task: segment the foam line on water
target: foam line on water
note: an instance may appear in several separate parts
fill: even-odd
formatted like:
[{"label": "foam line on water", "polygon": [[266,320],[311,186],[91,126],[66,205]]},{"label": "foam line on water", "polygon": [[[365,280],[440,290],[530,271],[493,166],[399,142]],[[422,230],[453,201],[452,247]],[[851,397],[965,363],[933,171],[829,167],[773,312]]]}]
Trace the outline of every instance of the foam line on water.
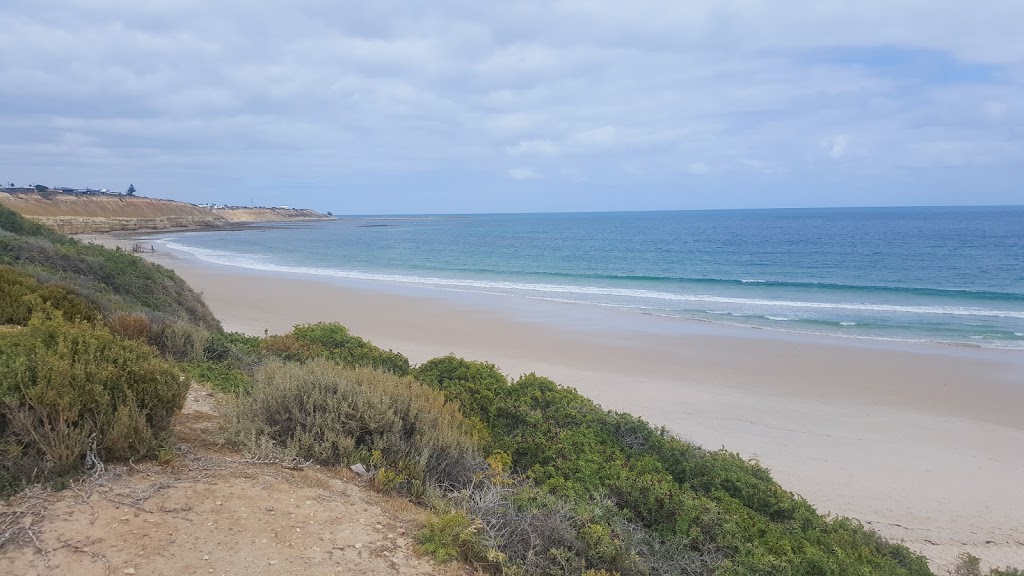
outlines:
[{"label": "foam line on water", "polygon": [[444,287],[476,288],[531,292],[627,297],[679,302],[693,302],[810,309],[845,310],[879,312],[1007,318],[1024,319],[1024,311],[1014,311],[952,306],[922,306],[845,302],[814,302],[716,296],[705,294],[680,294],[653,290],[515,282],[374,273],[352,270],[296,266],[285,266],[270,262],[258,256],[185,246],[165,239],[166,246],[171,249],[186,252],[202,260],[218,264],[268,271],[314,275],[359,280],[381,281]]}]

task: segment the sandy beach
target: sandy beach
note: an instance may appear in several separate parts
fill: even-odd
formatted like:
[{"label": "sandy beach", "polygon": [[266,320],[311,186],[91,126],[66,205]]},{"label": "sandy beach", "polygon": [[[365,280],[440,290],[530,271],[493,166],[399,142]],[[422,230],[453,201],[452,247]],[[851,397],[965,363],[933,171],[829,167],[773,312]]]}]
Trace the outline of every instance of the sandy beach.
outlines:
[{"label": "sandy beach", "polygon": [[[536,372],[577,390],[610,409],[633,412],[709,449],[724,447],[766,465],[783,486],[805,497],[822,512],[851,516],[927,555],[937,569],[949,564],[959,552],[970,551],[992,565],[1024,565],[1024,356],[1020,352],[877,342],[775,333],[564,304],[424,290],[414,292],[381,285],[331,282],[310,277],[287,277],[207,264],[161,252],[145,256],[174,269],[202,295],[226,329],[254,334],[283,333],[299,322],[338,321],[380,346],[400,351],[416,363],[448,353],[495,363],[508,375]],[[105,244],[123,244],[125,240],[91,237]]]}]

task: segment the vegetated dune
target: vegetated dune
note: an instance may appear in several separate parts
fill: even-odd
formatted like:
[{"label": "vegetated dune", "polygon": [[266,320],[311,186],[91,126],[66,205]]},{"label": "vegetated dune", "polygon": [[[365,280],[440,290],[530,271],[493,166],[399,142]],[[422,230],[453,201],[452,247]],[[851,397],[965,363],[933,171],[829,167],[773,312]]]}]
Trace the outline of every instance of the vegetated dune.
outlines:
[{"label": "vegetated dune", "polygon": [[325,216],[313,210],[277,208],[225,208],[216,210],[171,200],[119,195],[80,195],[60,193],[25,193],[13,194],[0,192],[0,203],[27,217],[45,224],[63,233],[69,234],[120,231],[204,228],[244,222],[261,222],[324,218]]}]

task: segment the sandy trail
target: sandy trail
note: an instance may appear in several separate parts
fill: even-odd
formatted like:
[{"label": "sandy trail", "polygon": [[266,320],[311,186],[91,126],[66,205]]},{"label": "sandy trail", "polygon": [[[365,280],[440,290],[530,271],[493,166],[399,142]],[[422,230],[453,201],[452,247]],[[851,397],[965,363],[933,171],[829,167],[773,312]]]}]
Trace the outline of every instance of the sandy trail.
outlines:
[{"label": "sandy trail", "polygon": [[401,500],[383,497],[353,479],[347,470],[335,471],[322,469],[290,470],[275,464],[244,463],[239,455],[222,450],[216,443],[223,423],[205,390],[194,386],[176,431],[183,454],[165,467],[153,463],[127,467],[108,467],[107,471],[57,494],[34,489],[0,506],[0,514],[22,509],[35,513],[31,534],[0,550],[0,574],[102,576],[127,574],[179,576],[188,574],[419,575],[452,573],[415,554],[412,539],[426,512]]}]

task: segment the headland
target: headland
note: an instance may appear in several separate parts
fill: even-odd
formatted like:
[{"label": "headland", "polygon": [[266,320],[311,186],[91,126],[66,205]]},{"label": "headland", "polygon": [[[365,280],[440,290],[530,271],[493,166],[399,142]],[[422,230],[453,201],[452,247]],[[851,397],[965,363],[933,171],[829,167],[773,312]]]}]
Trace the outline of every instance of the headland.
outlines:
[{"label": "headland", "polygon": [[32,191],[25,190],[21,192],[0,191],[0,203],[25,216],[67,234],[96,233],[122,231],[214,229],[243,223],[321,219],[330,217],[313,210],[278,207],[209,206],[169,200],[122,194],[87,194],[56,190]]}]

